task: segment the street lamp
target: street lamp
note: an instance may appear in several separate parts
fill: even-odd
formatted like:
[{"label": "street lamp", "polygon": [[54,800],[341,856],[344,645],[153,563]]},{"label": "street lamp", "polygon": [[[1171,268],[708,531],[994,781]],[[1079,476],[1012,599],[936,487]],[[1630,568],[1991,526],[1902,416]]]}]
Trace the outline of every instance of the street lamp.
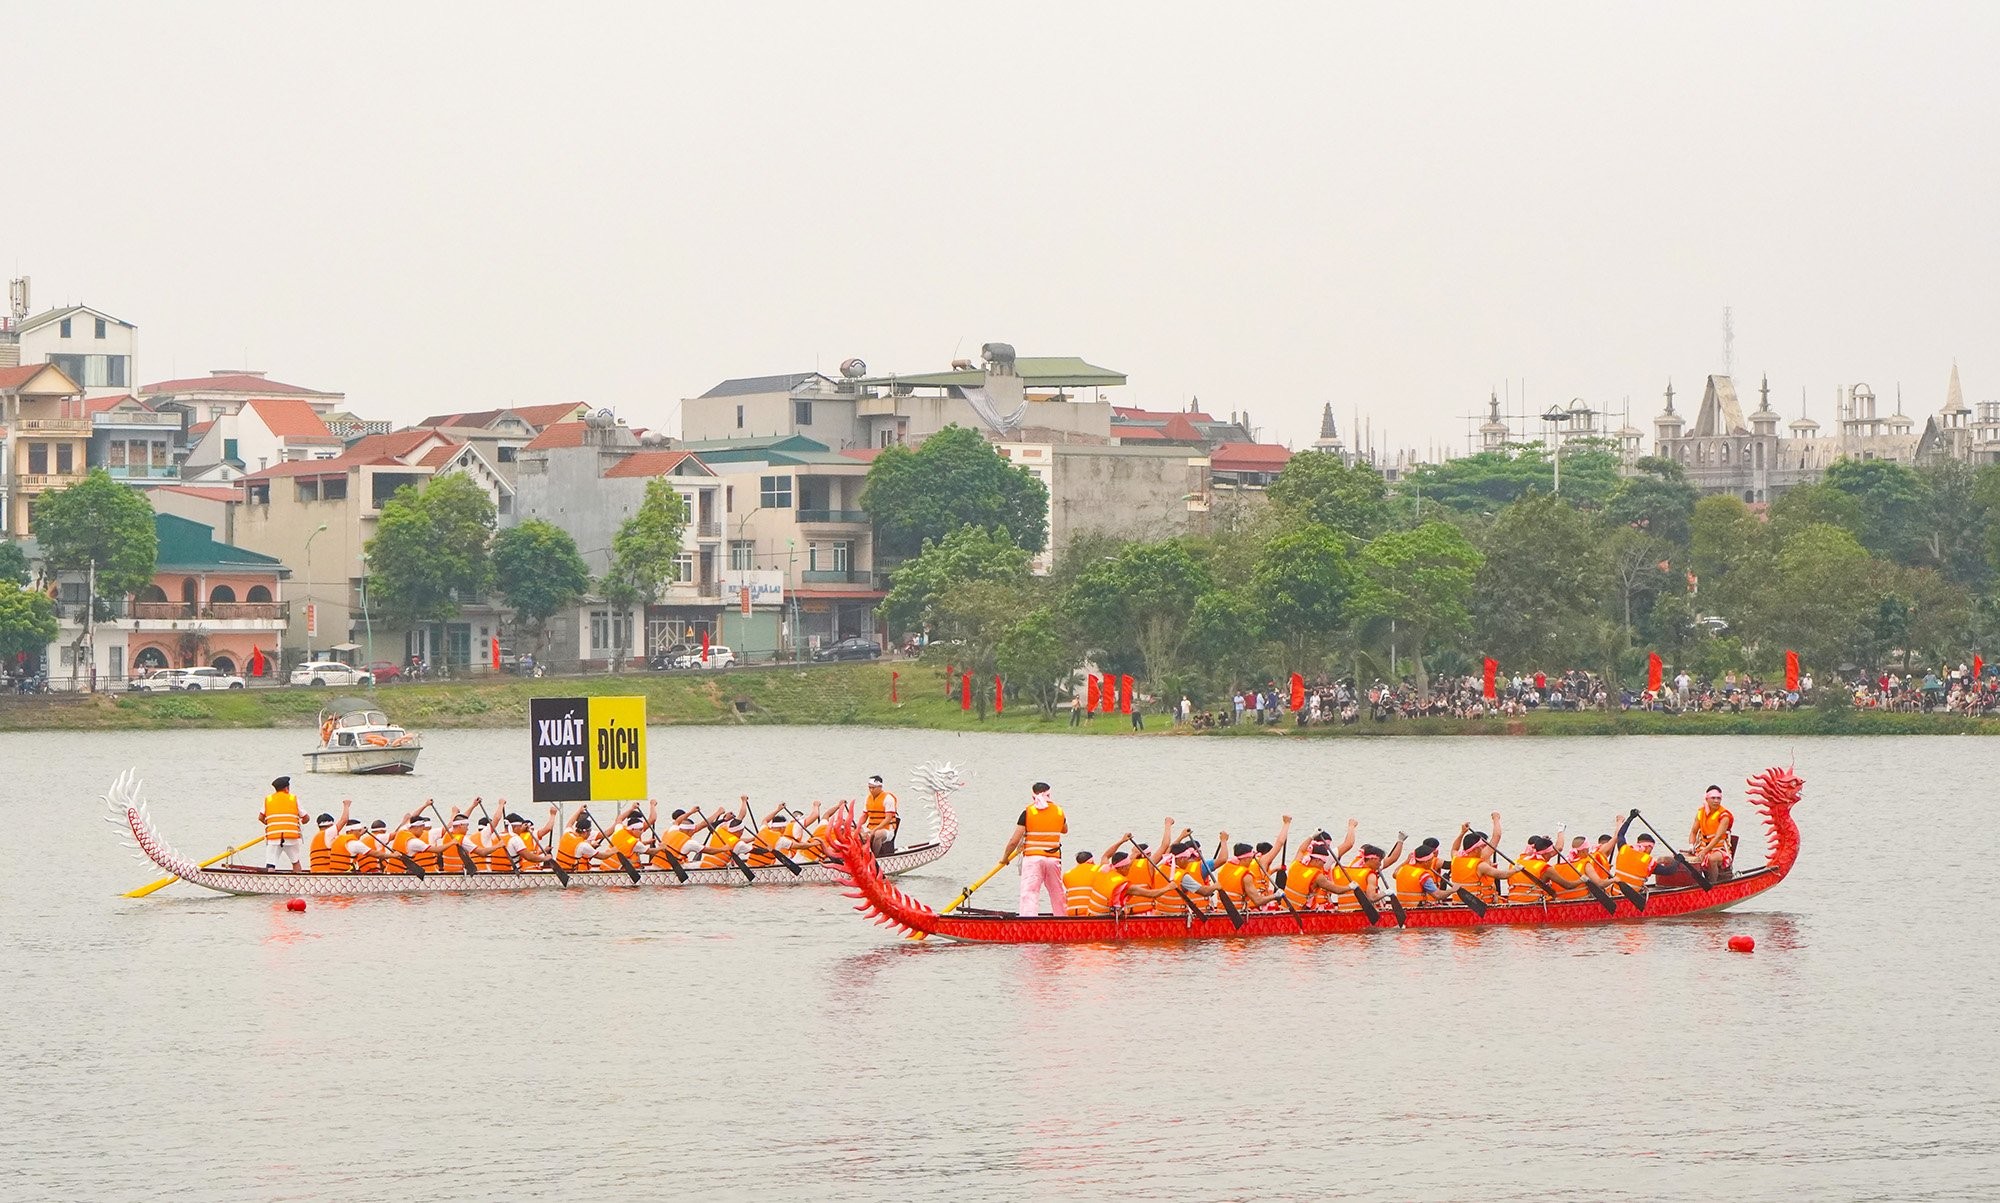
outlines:
[{"label": "street lamp", "polygon": [[311,555],[312,542],[318,535],[328,530],[328,525],[323,523],[307,536],[304,547],[306,574],[306,599],[309,615],[312,620],[307,623],[305,658],[309,664],[313,659],[312,639],[316,616],[313,606]]},{"label": "street lamp", "polygon": [[1554,442],[1553,467],[1554,478],[1553,483],[1553,493],[1560,494],[1560,460],[1562,424],[1568,422],[1571,413],[1553,404],[1542,416],[1543,420],[1551,424]]},{"label": "street lamp", "polygon": [[363,570],[359,586],[360,600],[365,630],[367,663],[372,666],[374,662],[372,638],[372,622],[368,606],[366,590],[366,581],[368,573],[367,555],[365,550],[358,558]]}]

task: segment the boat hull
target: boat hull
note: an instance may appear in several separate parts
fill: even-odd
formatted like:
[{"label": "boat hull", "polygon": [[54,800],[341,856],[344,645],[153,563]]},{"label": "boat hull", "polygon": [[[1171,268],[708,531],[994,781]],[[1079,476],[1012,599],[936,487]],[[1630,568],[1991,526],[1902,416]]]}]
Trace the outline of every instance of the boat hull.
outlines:
[{"label": "boat hull", "polygon": [[304,753],[306,772],[314,774],[385,775],[400,775],[413,773],[421,745],[412,744],[398,747],[370,747],[350,749],[319,749]]}]

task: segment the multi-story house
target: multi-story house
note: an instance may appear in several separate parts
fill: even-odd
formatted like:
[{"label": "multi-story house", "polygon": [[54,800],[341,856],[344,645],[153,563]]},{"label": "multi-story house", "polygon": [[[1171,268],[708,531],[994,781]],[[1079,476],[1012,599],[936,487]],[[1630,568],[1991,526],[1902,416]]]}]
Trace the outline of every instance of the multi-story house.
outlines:
[{"label": "multi-story house", "polygon": [[269,379],[263,371],[217,370],[204,377],[182,378],[146,384],[137,390],[138,396],[160,410],[180,409],[187,412],[190,426],[214,420],[227,414],[235,414],[251,401],[264,398],[283,398],[304,401],[317,413],[324,414],[342,408],[346,397],[343,393],[323,391]]},{"label": "multi-story house", "polygon": [[416,426],[436,430],[458,441],[473,445],[512,482],[515,478],[517,458],[527,445],[546,430],[560,424],[580,422],[592,412],[589,406],[579,403],[556,403],[448,414],[432,415]]},{"label": "multi-story house", "polygon": [[130,391],[135,375],[137,329],[131,324],[103,312],[81,305],[64,307],[21,319],[15,326],[21,364],[53,363],[90,396],[118,396]]},{"label": "multi-story house", "polygon": [[94,428],[81,387],[57,366],[44,362],[0,368],[0,515],[6,534],[20,538],[30,533],[37,499],[48,492],[69,486],[86,474],[88,445]]},{"label": "multi-story house", "polygon": [[185,451],[183,440],[184,414],[158,411],[130,394],[90,399],[88,405],[93,431],[90,442],[88,460],[90,467],[103,467],[114,477],[136,486],[151,487],[179,480],[179,463]]},{"label": "multi-story house", "polygon": [[248,400],[235,413],[225,413],[199,426],[199,433],[192,436],[183,467],[192,476],[216,465],[229,465],[250,474],[287,461],[332,459],[344,452],[347,442],[330,430],[310,403],[300,398],[259,398]]}]

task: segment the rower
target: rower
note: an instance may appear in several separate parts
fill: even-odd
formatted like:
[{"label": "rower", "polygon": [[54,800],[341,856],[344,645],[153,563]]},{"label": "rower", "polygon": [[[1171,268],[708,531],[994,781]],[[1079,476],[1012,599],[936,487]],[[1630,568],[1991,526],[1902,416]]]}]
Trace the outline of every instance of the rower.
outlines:
[{"label": "rower", "polygon": [[1213,888],[1205,883],[1199,845],[1187,837],[1185,829],[1182,839],[1172,845],[1165,855],[1166,864],[1161,883],[1155,886],[1140,886],[1128,878],[1127,896],[1152,900],[1155,915],[1184,916],[1189,912],[1182,894],[1184,889],[1190,897],[1203,896],[1213,893]]},{"label": "rower", "polygon": [[1427,837],[1416,846],[1408,862],[1395,870],[1396,896],[1406,906],[1420,906],[1437,905],[1448,900],[1450,889],[1439,872],[1438,859],[1441,845],[1437,839]]},{"label": "rower", "polygon": [[413,862],[421,868],[429,863],[428,854],[432,849],[429,817],[420,810],[406,816],[390,838],[389,847],[401,856],[384,858],[385,871],[406,874],[410,872],[409,864]]},{"label": "rower", "polygon": [[610,834],[608,864],[602,864],[603,868],[623,871],[623,864],[619,859],[621,853],[631,865],[637,867],[641,862],[640,845],[647,828],[647,820],[635,803],[619,824]]},{"label": "rower", "polygon": [[1654,868],[1654,839],[1650,833],[1642,833],[1631,843],[1617,848],[1612,863],[1614,880],[1619,884],[1643,891],[1647,880]]},{"label": "rower", "polygon": [[[1138,859],[1131,850],[1114,845],[1092,879],[1089,914],[1106,915],[1127,907],[1131,900],[1129,896],[1129,875]],[[1124,839],[1130,841],[1129,833]]]},{"label": "rower", "polygon": [[258,817],[265,827],[265,871],[276,871],[278,860],[288,861],[292,872],[305,871],[309,862],[302,857],[302,814],[298,799],[290,790],[290,776],[280,776],[271,781],[272,791],[265,799]]},{"label": "rower", "polygon": [[316,818],[317,830],[308,847],[308,862],[310,871],[316,873],[334,872],[334,845],[340,840],[342,831],[348,826],[352,800],[344,800],[340,814],[337,819],[332,814],[322,813]]},{"label": "rower", "polygon": [[651,862],[655,867],[670,868],[675,859],[685,868],[690,860],[689,845],[693,837],[700,829],[700,822],[692,813],[684,809],[676,809],[670,814],[670,828],[660,836],[652,853]]},{"label": "rower", "polygon": [[777,863],[777,854],[790,852],[798,843],[788,834],[789,822],[780,823],[780,819],[786,808],[781,804],[768,814],[761,825],[750,837],[751,847],[744,856],[745,862],[751,868],[768,867]]},{"label": "rower", "polygon": [[1020,882],[1018,914],[1024,918],[1039,915],[1042,894],[1048,894],[1053,915],[1067,915],[1067,905],[1060,862],[1062,836],[1068,832],[1066,817],[1061,807],[1054,803],[1050,787],[1046,782],[1035,782],[1031,788],[1031,800],[1021,813],[1003,852],[1003,862],[1020,850]]},{"label": "rower", "polygon": [[497,831],[490,816],[482,815],[473,822],[472,829],[465,844],[473,854],[477,867],[483,872],[510,872],[513,868],[505,854],[505,830]]},{"label": "rower", "polygon": [[1268,896],[1275,898],[1271,874],[1272,868],[1278,854],[1276,848],[1287,841],[1289,826],[1293,818],[1289,815],[1282,815],[1281,825],[1274,842],[1260,842],[1256,844],[1250,871],[1260,890]]},{"label": "rower", "polygon": [[1171,857],[1164,854],[1171,836],[1172,818],[1165,820],[1161,842],[1166,869],[1154,860],[1148,843],[1133,841],[1134,856],[1124,872],[1128,882],[1126,909],[1131,915],[1152,914],[1156,909],[1156,900],[1169,880],[1168,871],[1172,864]]},{"label": "rower", "polygon": [[1218,847],[1228,846],[1231,854],[1216,870],[1215,889],[1222,891],[1243,910],[1258,909],[1274,900],[1274,895],[1258,886],[1251,867],[1255,862],[1255,850],[1252,844],[1241,842],[1229,845],[1227,832],[1222,832],[1218,838]]},{"label": "rower", "polygon": [[464,871],[465,863],[456,849],[464,849],[469,858],[472,849],[466,845],[469,839],[471,816],[455,807],[442,832],[438,836],[434,851],[436,866],[440,871],[454,873]]},{"label": "rower", "polygon": [[1719,785],[1712,785],[1706,790],[1703,803],[1696,816],[1689,836],[1687,856],[1712,882],[1726,880],[1734,874],[1732,866],[1733,816],[1723,805],[1723,791]]},{"label": "rower", "polygon": [[1397,841],[1387,853],[1374,844],[1363,844],[1359,850],[1356,863],[1347,873],[1354,886],[1354,894],[1375,904],[1383,900],[1389,887],[1384,872],[1401,858],[1405,836],[1400,832]]},{"label": "rower", "polygon": [[[568,873],[591,869],[591,863],[603,850],[591,837],[593,826],[588,813],[578,815],[567,831],[563,832],[554,844],[554,864]],[[549,809],[551,824],[559,812],[557,806],[552,804]]]},{"label": "rower", "polygon": [[1552,844],[1551,850],[1556,859],[1545,868],[1544,876],[1558,888],[1558,896],[1566,900],[1574,900],[1593,896],[1584,882],[1593,882],[1600,887],[1608,887],[1611,883],[1607,857],[1611,836],[1600,836],[1599,844],[1606,852],[1590,849],[1584,837],[1578,836],[1573,840],[1568,854]]},{"label": "rower", "polygon": [[1509,876],[1508,899],[1515,902],[1545,902],[1564,898],[1563,892],[1558,890],[1553,893],[1542,884],[1557,885],[1559,881],[1549,872],[1555,846],[1552,838],[1537,835],[1529,838],[1523,851],[1515,860],[1515,871]]},{"label": "rower", "polygon": [[[1351,892],[1351,887],[1336,884],[1328,869],[1336,859],[1330,834],[1321,830],[1303,842],[1298,858],[1287,868],[1284,894],[1294,910],[1313,909],[1320,901],[1320,895],[1327,895],[1328,906],[1338,905],[1333,896],[1342,891]],[[1339,855],[1344,855],[1348,847],[1343,846]]]},{"label": "rower", "polygon": [[1452,858],[1450,875],[1453,886],[1469,890],[1473,895],[1489,903],[1500,902],[1498,882],[1510,875],[1510,870],[1495,863],[1494,847],[1500,836],[1500,815],[1495,811],[1491,816],[1494,829],[1490,841],[1486,833],[1464,828],[1458,842],[1459,852]]},{"label": "rower", "polygon": [[742,842],[746,835],[743,819],[726,809],[719,812],[704,825],[707,832],[700,867],[707,868],[723,868],[731,865],[735,846]]},{"label": "rower", "polygon": [[1075,865],[1062,874],[1066,914],[1072,917],[1081,917],[1092,913],[1090,901],[1093,883],[1099,866],[1093,863],[1093,854],[1087,850],[1079,850],[1075,855]]},{"label": "rower", "polygon": [[390,832],[385,820],[378,819],[371,822],[359,837],[363,848],[356,855],[355,871],[364,874],[381,874],[390,860]]},{"label": "rower", "polygon": [[877,856],[893,853],[900,825],[899,801],[895,795],[885,790],[883,779],[879,774],[868,777],[866,797],[863,806],[863,825]]}]

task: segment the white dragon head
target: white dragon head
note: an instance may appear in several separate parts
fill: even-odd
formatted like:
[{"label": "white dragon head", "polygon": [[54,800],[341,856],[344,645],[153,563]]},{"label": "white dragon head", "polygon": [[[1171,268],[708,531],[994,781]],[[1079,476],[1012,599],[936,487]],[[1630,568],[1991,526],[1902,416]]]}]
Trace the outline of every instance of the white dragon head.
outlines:
[{"label": "white dragon head", "polygon": [[949,763],[934,764],[919,765],[913,772],[913,784],[934,797],[946,797],[967,785],[966,775]]}]

